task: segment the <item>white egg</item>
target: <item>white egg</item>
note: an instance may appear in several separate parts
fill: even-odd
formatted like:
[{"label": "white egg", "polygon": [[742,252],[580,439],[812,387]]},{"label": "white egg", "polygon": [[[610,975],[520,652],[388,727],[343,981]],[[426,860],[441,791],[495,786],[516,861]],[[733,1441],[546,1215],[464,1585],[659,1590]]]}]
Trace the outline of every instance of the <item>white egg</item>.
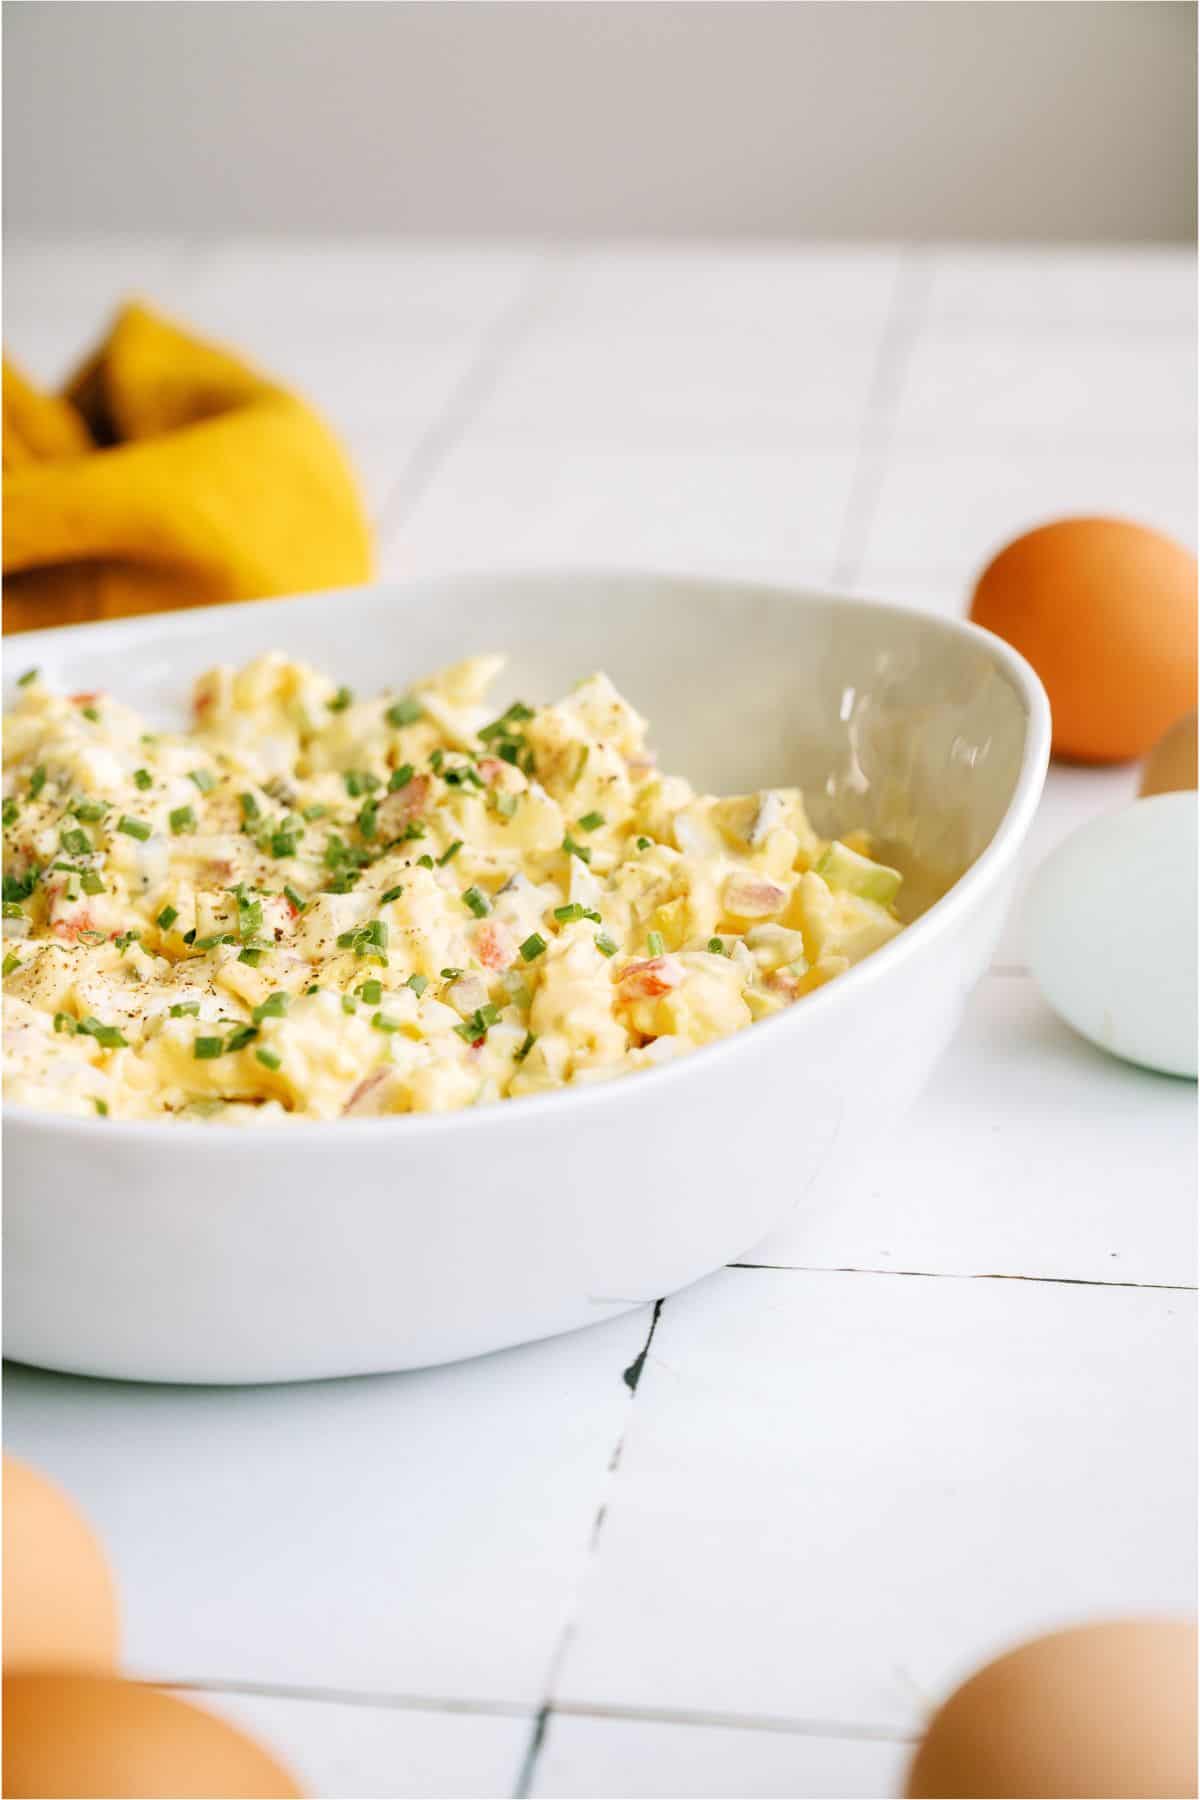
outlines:
[{"label": "white egg", "polygon": [[1026,897],[1023,922],[1029,962],[1045,998],[1068,1024],[1101,1048],[1117,1056],[1169,1074],[1197,1077],[1197,795],[1180,791],[1138,801],[1121,812],[1094,819],[1062,843],[1037,871]]}]

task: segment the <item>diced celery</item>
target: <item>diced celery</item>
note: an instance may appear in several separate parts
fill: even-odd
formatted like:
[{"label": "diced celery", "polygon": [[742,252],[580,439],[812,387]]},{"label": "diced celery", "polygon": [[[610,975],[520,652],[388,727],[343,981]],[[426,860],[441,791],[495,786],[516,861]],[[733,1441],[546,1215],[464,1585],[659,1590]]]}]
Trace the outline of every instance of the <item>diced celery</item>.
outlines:
[{"label": "diced celery", "polygon": [[891,905],[900,887],[902,878],[898,871],[864,856],[835,839],[824,852],[815,866],[815,873],[823,878],[831,890],[847,892],[884,906]]}]

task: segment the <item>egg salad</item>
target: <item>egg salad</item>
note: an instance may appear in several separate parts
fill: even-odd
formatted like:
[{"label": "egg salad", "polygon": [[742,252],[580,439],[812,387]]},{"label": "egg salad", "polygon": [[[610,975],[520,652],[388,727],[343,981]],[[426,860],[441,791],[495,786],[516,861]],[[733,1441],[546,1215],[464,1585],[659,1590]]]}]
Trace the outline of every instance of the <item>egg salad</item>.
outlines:
[{"label": "egg salad", "polygon": [[211,1117],[240,1122],[444,1111],[596,1081],[655,1065],[788,1007],[896,935],[899,873],[874,859],[863,836],[819,840],[793,787],[717,799],[656,768],[644,721],[602,673],[550,706],[486,704],[504,658],[476,656],[397,692],[362,698],[306,665],[272,652],[239,669],[217,666],[196,682],[190,731],[159,733],[108,693],[57,694],[31,670],[6,721],[3,891],[6,1091],[9,1099],[60,1112],[117,1118]]}]

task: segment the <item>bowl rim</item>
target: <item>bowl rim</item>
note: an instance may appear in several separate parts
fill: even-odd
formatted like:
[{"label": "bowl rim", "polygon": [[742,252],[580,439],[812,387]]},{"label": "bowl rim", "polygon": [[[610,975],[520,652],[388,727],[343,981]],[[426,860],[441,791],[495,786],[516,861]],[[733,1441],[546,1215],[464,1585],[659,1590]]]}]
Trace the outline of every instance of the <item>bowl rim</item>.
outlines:
[{"label": "bowl rim", "polygon": [[[981,899],[1015,855],[1037,809],[1050,756],[1051,712],[1044,686],[1027,660],[996,634],[967,620],[826,587],[708,573],[597,564],[451,571],[267,599],[188,608],[16,634],[5,642],[6,661],[17,644],[34,651],[62,639],[116,641],[185,635],[190,625],[267,611],[284,614],[298,605],[420,589],[550,585],[659,583],[709,592],[734,589],[799,605],[829,605],[906,620],[950,639],[979,646],[1008,679],[1024,708],[1026,733],[1009,803],[987,847],[945,893],[891,941],[795,1006],[655,1067],[636,1071],[635,1092],[656,1092],[686,1076],[699,1057],[710,1067],[715,1058],[737,1056],[749,1032],[760,1046],[767,1032],[781,1035],[819,1017],[849,991],[859,995],[952,926]],[[38,1135],[67,1132],[102,1142],[116,1135],[121,1143],[220,1145],[212,1154],[234,1156],[246,1145],[300,1145],[307,1151],[368,1142],[383,1148],[418,1133],[425,1137],[535,1126],[549,1108],[565,1122],[582,1108],[617,1105],[630,1084],[617,1078],[462,1109],[354,1119],[280,1119],[276,1128],[247,1132],[216,1127],[205,1119],[92,1119],[15,1102],[4,1104],[6,1124]]]}]

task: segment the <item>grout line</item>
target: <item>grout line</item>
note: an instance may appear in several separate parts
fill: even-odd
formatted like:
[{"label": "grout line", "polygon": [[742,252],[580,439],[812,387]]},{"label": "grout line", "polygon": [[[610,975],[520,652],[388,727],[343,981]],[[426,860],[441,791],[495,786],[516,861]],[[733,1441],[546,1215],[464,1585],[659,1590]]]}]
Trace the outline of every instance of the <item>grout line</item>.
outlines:
[{"label": "grout line", "polygon": [[[553,1696],[577,1625],[577,1613],[572,1613],[565,1621],[549,1660],[543,1701],[537,1712],[513,1791],[513,1800],[529,1800],[552,1716],[557,1710]],[[665,1303],[665,1296],[655,1302],[647,1337],[639,1353],[622,1372],[622,1379],[630,1394],[629,1410],[609,1462],[607,1487],[595,1514],[587,1549],[589,1560],[595,1554],[607,1518],[611,1493],[620,1465],[623,1448],[631,1422],[633,1405]],[[575,1589],[576,1600],[581,1593],[586,1575],[585,1568]]]},{"label": "grout line", "polygon": [[[563,1701],[541,1707],[535,1721],[534,1738],[540,1750],[551,1714],[570,1717],[777,1732],[804,1736],[901,1743],[915,1741],[916,1734],[897,1726],[728,1711]],[[207,1678],[163,1681],[134,1676],[135,1685],[198,1693],[238,1695],[399,1711],[436,1711],[454,1714],[521,1719],[530,1716],[530,1706],[516,1702],[379,1692],[291,1684]],[[530,1775],[534,1768],[527,1752]]]},{"label": "grout line", "polygon": [[860,1741],[909,1743],[916,1742],[920,1734],[900,1727],[866,1725],[854,1722],[793,1719],[784,1716],[715,1711],[696,1711],[684,1708],[663,1708],[596,1704],[584,1702],[565,1702],[556,1704],[554,1711],[565,1716],[721,1728],[747,1729],[804,1736],[849,1739]]},{"label": "grout line", "polygon": [[885,1268],[857,1265],[814,1265],[780,1264],[740,1261],[724,1265],[728,1268],[767,1271],[819,1273],[863,1273],[902,1278],[972,1281],[1008,1281],[1044,1284],[1189,1293],[1197,1292],[1195,1284],[1152,1282],[990,1272],[968,1274],[956,1271]]},{"label": "grout line", "polygon": [[529,1800],[536,1771],[544,1747],[552,1710],[551,1704],[548,1700],[540,1707],[535,1719],[531,1735],[520,1765],[513,1791],[513,1800]]},{"label": "grout line", "polygon": [[136,1684],[172,1691],[239,1695],[392,1710],[439,1712],[524,1719],[530,1715],[531,1707],[522,1703],[479,1699],[460,1699],[450,1696],[401,1694],[366,1690],[348,1690],[332,1687],[211,1678],[155,1680],[145,1677],[135,1677]]},{"label": "grout line", "polygon": [[440,413],[422,435],[408,459],[407,465],[380,505],[375,526],[377,553],[380,560],[398,530],[406,523],[449,453],[455,448],[495,386],[512,355],[526,337],[554,291],[554,278],[567,264],[569,254],[548,249],[541,254],[511,301],[499,311],[485,330],[466,371],[451,392]]},{"label": "grout line", "polygon": [[863,415],[857,459],[830,582],[836,588],[851,588],[857,581],[864,559],[870,527],[878,500],[896,411],[908,362],[925,318],[933,266],[919,246],[909,246],[904,252],[878,348],[876,364]]}]

